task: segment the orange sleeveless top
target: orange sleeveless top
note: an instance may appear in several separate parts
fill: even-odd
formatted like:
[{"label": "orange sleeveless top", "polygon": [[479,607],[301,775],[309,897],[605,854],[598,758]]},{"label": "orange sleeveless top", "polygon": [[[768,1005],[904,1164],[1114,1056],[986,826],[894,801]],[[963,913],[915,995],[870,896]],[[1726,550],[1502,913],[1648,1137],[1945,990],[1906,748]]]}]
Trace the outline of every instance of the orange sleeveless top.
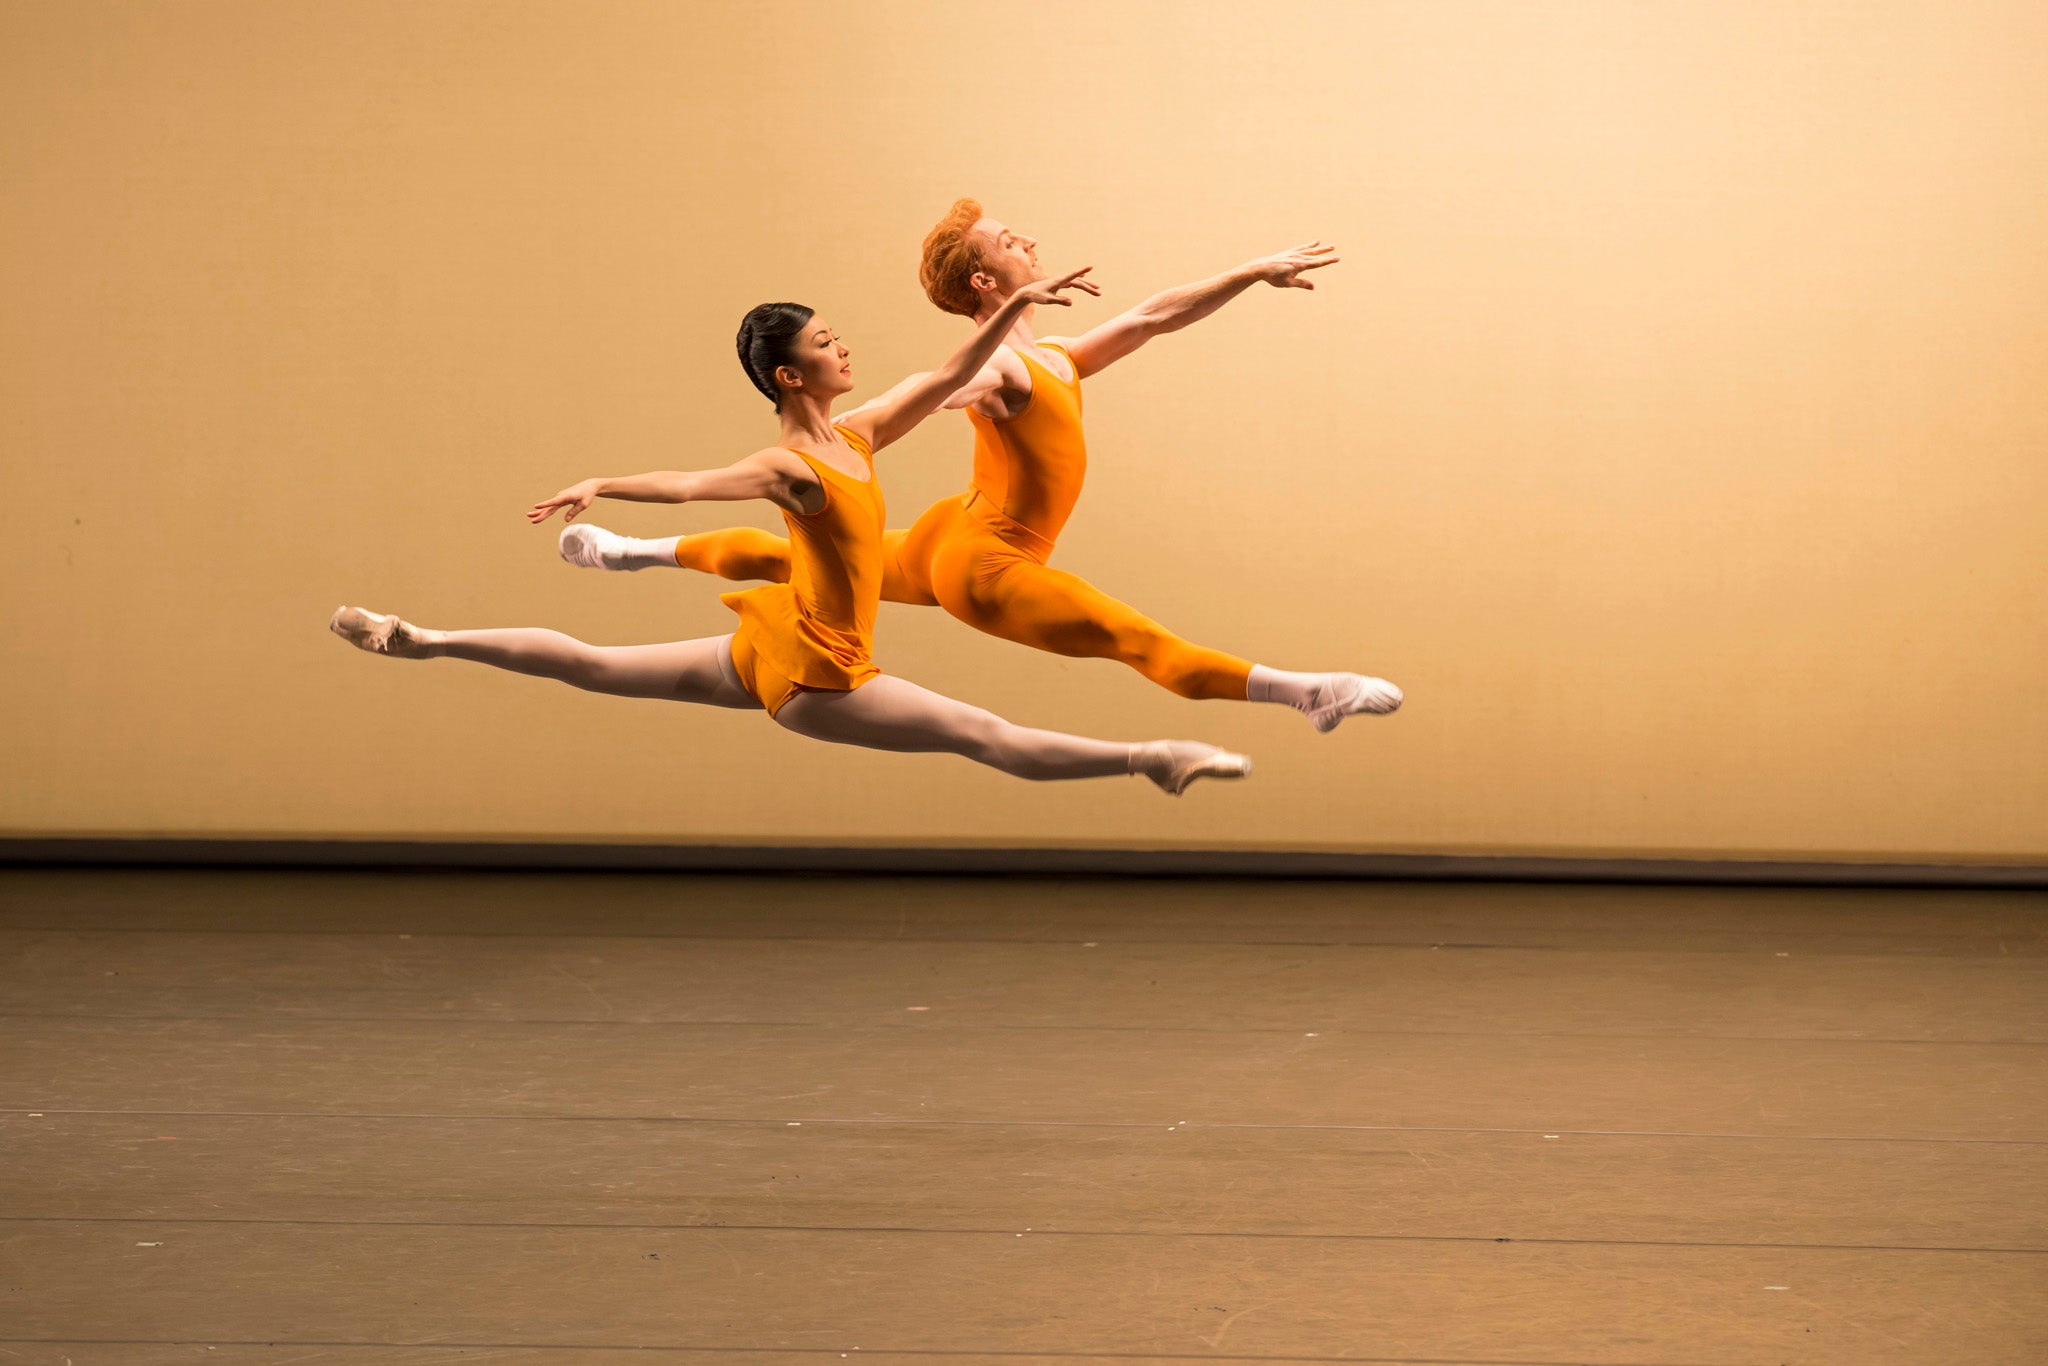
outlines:
[{"label": "orange sleeveless top", "polygon": [[721,595],[721,601],[741,616],[741,629],[756,652],[790,680],[812,688],[850,691],[880,673],[870,656],[883,576],[884,499],[874,476],[871,447],[860,436],[842,427],[835,428],[867,465],[868,479],[854,478],[803,452],[796,452],[815,473],[826,497],[825,507],[810,515],[783,510],[790,543],[790,581]]},{"label": "orange sleeveless top", "polygon": [[1004,514],[1050,542],[1056,539],[1078,500],[1087,467],[1078,366],[1064,348],[1052,346],[1066,357],[1075,378],[1063,380],[1023,351],[1015,352],[1032,373],[1033,389],[1025,408],[1013,418],[997,422],[969,408],[967,412],[976,434],[972,487]]}]

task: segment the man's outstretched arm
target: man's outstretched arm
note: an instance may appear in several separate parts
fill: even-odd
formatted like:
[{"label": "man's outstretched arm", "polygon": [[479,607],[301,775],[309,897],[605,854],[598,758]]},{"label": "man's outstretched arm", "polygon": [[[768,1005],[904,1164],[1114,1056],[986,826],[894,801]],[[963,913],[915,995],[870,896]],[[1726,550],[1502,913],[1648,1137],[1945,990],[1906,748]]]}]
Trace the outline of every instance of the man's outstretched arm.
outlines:
[{"label": "man's outstretched arm", "polygon": [[1339,262],[1334,248],[1315,242],[1257,260],[1209,278],[1162,292],[1077,338],[1060,342],[1075,360],[1081,378],[1093,374],[1134,351],[1154,337],[1185,327],[1211,314],[1255,283],[1264,281],[1277,287],[1314,289],[1313,282],[1302,277],[1305,272]]}]

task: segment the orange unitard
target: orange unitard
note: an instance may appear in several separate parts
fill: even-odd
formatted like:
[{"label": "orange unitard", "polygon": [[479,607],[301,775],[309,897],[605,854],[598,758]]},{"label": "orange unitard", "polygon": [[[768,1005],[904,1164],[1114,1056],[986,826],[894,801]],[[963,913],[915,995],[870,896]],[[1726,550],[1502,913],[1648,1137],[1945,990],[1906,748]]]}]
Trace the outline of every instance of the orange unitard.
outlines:
[{"label": "orange unitard", "polygon": [[[1077,363],[1064,352],[1076,378],[1065,380],[1019,350],[1032,375],[1033,389],[1022,412],[1001,422],[968,410],[976,435],[973,481],[965,494],[935,503],[908,530],[885,533],[881,596],[895,602],[938,606],[979,631],[1059,655],[1117,659],[1184,698],[1245,700],[1250,662],[1189,642],[1078,577],[1047,564],[1055,542],[1078,498],[1087,468]],[[680,538],[675,556],[679,565],[735,579],[790,580],[790,541],[753,528],[733,528]]]},{"label": "orange unitard", "polygon": [[783,581],[765,587],[724,594],[720,600],[741,616],[731,647],[733,666],[743,686],[773,716],[801,689],[851,691],[880,674],[870,655],[885,558],[881,540],[886,513],[867,442],[842,426],[836,429],[867,465],[868,478],[859,480],[805,453],[796,452],[815,473],[827,502],[818,512],[806,514],[783,512],[791,537],[784,543],[787,567]]}]

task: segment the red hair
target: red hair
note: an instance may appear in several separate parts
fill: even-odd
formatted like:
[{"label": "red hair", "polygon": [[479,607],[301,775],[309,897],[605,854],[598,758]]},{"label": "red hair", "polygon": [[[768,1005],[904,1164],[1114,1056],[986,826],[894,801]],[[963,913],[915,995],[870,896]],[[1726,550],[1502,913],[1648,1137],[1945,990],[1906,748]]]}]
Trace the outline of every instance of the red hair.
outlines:
[{"label": "red hair", "polygon": [[982,216],[982,206],[973,198],[956,199],[944,219],[930,231],[923,243],[919,274],[920,282],[932,304],[944,311],[969,317],[975,316],[981,300],[971,284],[971,276],[983,267],[981,244],[972,227]]}]

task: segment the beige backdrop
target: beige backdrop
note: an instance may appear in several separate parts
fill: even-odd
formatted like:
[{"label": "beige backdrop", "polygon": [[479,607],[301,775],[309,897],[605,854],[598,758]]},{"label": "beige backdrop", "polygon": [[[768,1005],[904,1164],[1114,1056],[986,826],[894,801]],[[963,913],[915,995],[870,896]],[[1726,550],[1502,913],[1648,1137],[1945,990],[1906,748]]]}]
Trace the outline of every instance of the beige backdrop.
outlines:
[{"label": "beige backdrop", "polygon": [[[0,434],[7,470],[4,832],[1219,844],[1363,850],[2048,860],[2048,98],[2048,10],[2037,3],[1050,3],[90,3],[44,0],[0,7]],[[915,289],[919,237],[958,193],[1039,235],[1048,265],[1093,264],[1106,296],[1045,320],[1080,328],[1156,290],[1319,235],[1345,251],[1314,293],[1260,289],[1089,383],[1091,483],[1056,560],[1196,638],[1282,667],[1357,667],[1403,683],[1409,707],[1320,737],[1288,711],[1179,701],[1110,663],[1062,661],[973,634],[936,611],[885,607],[878,650],[885,668],[1025,721],[1123,738],[1186,734],[1251,751],[1257,776],[1171,802],[1137,780],[1029,786],[948,758],[875,755],[800,741],[757,716],[603,698],[459,663],[392,663],[355,654],[323,629],[344,599],[439,625],[545,624],[608,643],[725,633],[715,582],[675,572],[603,577],[565,568],[523,507],[578,476],[720,463],[774,438],[730,345],[741,312],[765,298],[806,301],[842,328],[869,383],[937,362],[964,334]],[[967,423],[943,415],[883,460],[896,523],[965,482]],[[769,508],[605,506],[600,523],[642,534],[776,519]]]}]

